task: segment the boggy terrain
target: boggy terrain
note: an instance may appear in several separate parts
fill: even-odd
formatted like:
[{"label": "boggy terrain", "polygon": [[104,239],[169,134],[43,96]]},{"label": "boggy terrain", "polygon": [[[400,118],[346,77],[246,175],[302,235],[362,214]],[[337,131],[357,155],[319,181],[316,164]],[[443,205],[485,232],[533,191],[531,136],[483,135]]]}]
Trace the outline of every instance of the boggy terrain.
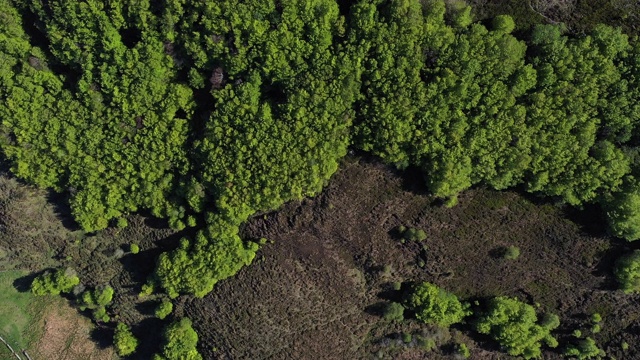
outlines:
[{"label": "boggy terrain", "polygon": [[[256,261],[233,277],[219,282],[213,292],[202,299],[191,299],[185,302],[184,313],[191,318],[200,337],[199,349],[206,359],[265,359],[269,358],[310,359],[390,358],[397,359],[432,358],[454,358],[453,343],[467,343],[473,359],[510,358],[488,339],[475,333],[465,324],[442,330],[408,319],[396,324],[380,317],[381,304],[389,300],[398,300],[402,293],[393,289],[401,282],[430,281],[468,300],[504,295],[513,296],[561,316],[561,327],[554,333],[561,343],[557,351],[546,350],[544,359],[556,358],[573,331],[579,328],[585,336],[592,336],[608,355],[629,359],[639,357],[638,339],[639,295],[625,295],[615,287],[610,271],[613,261],[628,245],[605,235],[601,229],[598,211],[577,210],[523,196],[513,191],[497,192],[478,187],[463,193],[457,206],[446,208],[427,195],[411,172],[399,173],[386,166],[360,158],[349,158],[318,198],[286,204],[281,210],[253,218],[243,230],[248,238],[265,238],[269,241],[258,253]],[[394,230],[401,225],[425,230],[428,238],[422,242],[401,241]],[[601,332],[590,334],[588,317],[595,312],[602,315]],[[515,260],[504,259],[499,252],[506,246],[517,246],[522,254]],[[420,339],[434,339],[440,347],[429,353],[420,347]],[[621,349],[624,342],[632,345],[626,350]]]}]

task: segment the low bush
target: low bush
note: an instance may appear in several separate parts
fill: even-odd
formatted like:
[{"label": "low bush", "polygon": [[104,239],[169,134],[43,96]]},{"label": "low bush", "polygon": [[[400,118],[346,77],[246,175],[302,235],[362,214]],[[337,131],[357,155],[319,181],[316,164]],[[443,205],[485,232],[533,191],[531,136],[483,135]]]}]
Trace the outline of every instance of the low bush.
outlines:
[{"label": "low bush", "polygon": [[523,357],[527,359],[541,357],[541,344],[545,343],[551,347],[556,347],[559,342],[549,333],[560,324],[556,315],[548,315],[539,322],[534,307],[514,298],[504,297],[497,297],[490,300],[487,305],[487,310],[480,314],[475,324],[475,328],[479,333],[488,335],[498,342],[505,348],[510,355]]},{"label": "low bush", "polygon": [[71,269],[64,269],[60,268],[52,272],[46,272],[36,277],[31,284],[31,290],[33,294],[38,295],[49,295],[47,294],[57,295],[61,293],[67,293],[72,291],[74,287],[80,283],[80,281],[75,272]]},{"label": "low bush", "polygon": [[468,304],[460,302],[454,294],[447,292],[433,284],[424,282],[413,286],[410,292],[406,297],[404,304],[415,313],[416,318],[426,323],[447,327],[453,324],[461,322],[467,316],[471,314]]},{"label": "low bush", "polygon": [[118,323],[115,330],[113,341],[116,351],[119,356],[126,356],[134,353],[138,345],[138,341],[133,334],[130,329],[126,324],[122,323]]},{"label": "low bush", "polygon": [[625,293],[640,292],[640,250],[636,250],[633,252],[623,256],[617,260],[614,270],[614,274],[621,288]]},{"label": "low bush", "polygon": [[160,319],[165,319],[173,310],[173,305],[171,301],[167,300],[163,300],[157,307],[155,310],[155,316],[159,318]]},{"label": "low bush", "polygon": [[605,355],[604,354],[603,350],[599,349],[595,342],[592,338],[588,337],[578,341],[574,344],[568,345],[564,352],[565,356],[576,358],[580,360],[593,358]]}]

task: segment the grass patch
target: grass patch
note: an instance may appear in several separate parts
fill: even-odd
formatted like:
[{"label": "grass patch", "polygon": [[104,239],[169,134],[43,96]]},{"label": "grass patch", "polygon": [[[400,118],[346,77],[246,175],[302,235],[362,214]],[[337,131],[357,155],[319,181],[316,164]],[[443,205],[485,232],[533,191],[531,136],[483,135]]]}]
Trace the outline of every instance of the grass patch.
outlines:
[{"label": "grass patch", "polygon": [[[42,334],[42,330],[37,325],[45,307],[50,299],[35,297],[29,292],[19,292],[13,285],[15,280],[28,274],[22,271],[7,271],[5,272],[0,272],[0,335],[17,351],[24,349],[30,349]],[[0,355],[1,358],[10,358],[11,354],[5,346],[1,344]]]}]

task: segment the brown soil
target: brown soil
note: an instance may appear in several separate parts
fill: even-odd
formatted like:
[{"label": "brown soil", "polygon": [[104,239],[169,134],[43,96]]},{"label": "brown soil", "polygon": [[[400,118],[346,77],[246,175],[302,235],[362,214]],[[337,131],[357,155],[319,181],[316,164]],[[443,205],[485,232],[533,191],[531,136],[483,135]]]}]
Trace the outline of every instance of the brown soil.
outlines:
[{"label": "brown soil", "polygon": [[[200,337],[200,349],[206,359],[346,359],[369,358],[418,359],[452,358],[451,345],[464,341],[471,348],[473,360],[506,358],[492,342],[473,333],[467,324],[448,331],[435,329],[409,319],[399,324],[380,319],[380,303],[400,299],[402,291],[393,291],[393,282],[431,281],[469,300],[500,295],[515,296],[561,316],[563,325],[556,334],[562,345],[567,343],[570,332],[578,328],[586,335],[591,336],[611,355],[621,358],[638,358],[640,354],[633,344],[638,343],[638,296],[627,296],[616,290],[609,273],[612,260],[624,251],[622,244],[604,236],[598,236],[597,213],[569,211],[552,204],[537,204],[516,193],[474,189],[463,194],[458,205],[451,209],[440,206],[414,183],[410,172],[400,176],[386,166],[352,158],[345,162],[323,193],[315,199],[287,204],[279,211],[255,218],[246,225],[245,232],[248,238],[266,238],[272,241],[261,249],[253,265],[243,269],[236,277],[220,282],[211,294],[202,299],[188,299],[183,309],[177,309],[191,318]],[[399,241],[394,229],[400,225],[426,230],[428,239],[421,243]],[[603,315],[602,332],[591,335],[587,316],[595,311]],[[517,260],[505,260],[498,254],[503,246],[518,246],[522,253]],[[433,353],[419,347],[420,338],[435,339],[439,346]],[[412,333],[412,341],[403,343],[400,333]],[[580,225],[567,218],[590,217]],[[623,340],[632,346],[625,353],[619,348]],[[559,358],[558,352],[546,352],[544,358]],[[591,229],[588,235],[582,227]]]}]

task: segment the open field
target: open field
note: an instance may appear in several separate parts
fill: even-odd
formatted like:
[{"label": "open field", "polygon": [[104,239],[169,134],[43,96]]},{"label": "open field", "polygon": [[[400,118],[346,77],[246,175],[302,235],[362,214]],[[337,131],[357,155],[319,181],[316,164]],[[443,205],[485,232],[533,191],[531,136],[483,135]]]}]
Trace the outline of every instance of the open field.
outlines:
[{"label": "open field", "polygon": [[[11,346],[21,358],[25,358],[22,353],[24,349],[34,359],[57,359],[80,360],[90,359],[103,360],[113,359],[113,352],[109,349],[100,349],[90,336],[94,328],[90,321],[81,315],[68,304],[67,300],[54,296],[40,297],[33,296],[28,292],[21,292],[15,287],[21,287],[22,281],[28,273],[23,271],[0,272],[0,334]],[[6,346],[0,344],[0,359],[6,359],[15,358]]]},{"label": "open field", "polygon": [[[561,344],[575,328],[589,334],[588,315],[598,311],[603,317],[602,332],[592,335],[607,352],[619,358],[640,357],[639,349],[633,347],[640,339],[635,330],[640,311],[636,306],[639,296],[627,296],[614,289],[610,273],[611,261],[624,250],[625,245],[605,236],[592,226],[587,233],[581,224],[567,218],[584,219],[585,225],[593,222],[598,213],[581,212],[526,198],[514,192],[496,192],[479,188],[464,192],[457,207],[450,209],[440,206],[419,187],[420,178],[409,172],[402,177],[386,166],[360,159],[348,160],[322,194],[315,199],[286,205],[279,211],[254,218],[244,229],[249,238],[265,237],[274,243],[263,246],[254,264],[244,269],[235,277],[218,283],[213,293],[201,300],[195,299],[186,302],[185,313],[192,318],[201,339],[200,347],[205,358],[233,359],[244,358],[261,359],[274,358],[302,359],[373,358],[403,359],[424,358],[451,358],[450,347],[453,342],[464,342],[470,346],[473,358],[508,358],[490,342],[461,327],[447,333],[412,321],[395,324],[382,320],[378,310],[381,302],[398,299],[400,292],[393,290],[393,282],[431,281],[467,299],[506,295],[514,296],[558,314],[563,322],[558,337]],[[400,225],[426,230],[428,237],[423,243],[400,242],[393,230]],[[435,338],[441,347],[427,355],[416,343],[420,337]],[[509,261],[497,255],[503,246],[518,246],[522,252],[518,259]],[[407,344],[400,340],[402,333],[411,333],[414,340]],[[624,341],[632,345],[624,354],[619,345]],[[547,352],[543,358],[559,358],[557,353]]]}]

